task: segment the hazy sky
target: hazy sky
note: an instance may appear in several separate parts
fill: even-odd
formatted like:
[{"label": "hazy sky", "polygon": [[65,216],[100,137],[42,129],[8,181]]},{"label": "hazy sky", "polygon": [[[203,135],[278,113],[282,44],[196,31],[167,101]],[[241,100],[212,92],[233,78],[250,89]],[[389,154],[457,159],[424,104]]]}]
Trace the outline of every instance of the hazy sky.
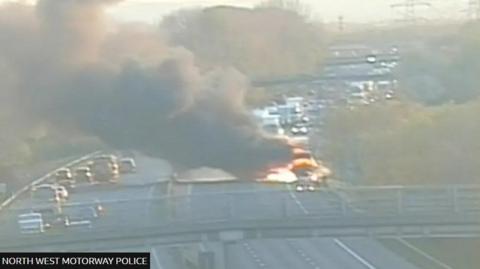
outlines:
[{"label": "hazy sky", "polygon": [[[390,7],[391,4],[407,1],[405,0],[299,0],[310,7],[312,18],[325,21],[336,21],[338,16],[342,15],[348,23],[350,21],[354,22],[365,21],[372,22],[391,21],[402,16],[402,10],[393,11]],[[251,7],[263,1],[264,0],[124,0],[122,3],[110,8],[108,12],[116,19],[130,21],[143,21],[155,23],[159,21],[161,17],[173,11],[187,7],[201,7],[219,5],[230,5],[247,7]],[[467,7],[468,0],[422,0],[421,2],[431,2],[432,8],[419,8],[418,14],[426,18],[432,19],[449,18],[458,18],[465,15],[461,12]],[[32,0],[0,0],[0,2],[15,1],[34,1]]]}]

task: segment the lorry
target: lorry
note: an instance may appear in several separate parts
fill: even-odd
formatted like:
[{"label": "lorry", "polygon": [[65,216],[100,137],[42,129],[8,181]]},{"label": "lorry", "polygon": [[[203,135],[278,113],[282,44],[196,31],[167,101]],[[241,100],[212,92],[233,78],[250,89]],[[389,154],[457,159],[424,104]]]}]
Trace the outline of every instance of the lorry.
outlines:
[{"label": "lorry", "polygon": [[316,160],[311,153],[311,152],[302,148],[293,148],[293,160],[290,166],[290,170],[297,176],[298,180],[297,187],[297,191],[302,191],[306,190],[313,191],[317,187],[323,186],[327,186],[328,179],[331,175],[331,171],[321,162]]}]

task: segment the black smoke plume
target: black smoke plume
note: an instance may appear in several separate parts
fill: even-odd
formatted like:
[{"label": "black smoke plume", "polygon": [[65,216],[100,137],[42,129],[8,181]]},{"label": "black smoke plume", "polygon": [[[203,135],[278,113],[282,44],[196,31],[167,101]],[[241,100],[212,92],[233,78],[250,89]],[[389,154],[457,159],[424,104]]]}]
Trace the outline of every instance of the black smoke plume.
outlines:
[{"label": "black smoke plume", "polygon": [[44,121],[67,130],[97,136],[113,147],[138,150],[152,156],[161,157],[190,168],[205,166],[219,168],[241,176],[275,163],[288,161],[290,149],[284,142],[263,136],[248,114],[243,104],[243,96],[248,83],[241,73],[228,68],[204,71],[195,66],[195,56],[184,49],[167,47],[161,34],[152,27],[144,25],[116,25],[109,22],[103,11],[105,6],[119,1],[107,0],[39,0],[35,6],[20,4],[6,4],[0,7],[0,74],[11,79],[1,80],[2,104],[16,104],[11,107],[29,121]]}]

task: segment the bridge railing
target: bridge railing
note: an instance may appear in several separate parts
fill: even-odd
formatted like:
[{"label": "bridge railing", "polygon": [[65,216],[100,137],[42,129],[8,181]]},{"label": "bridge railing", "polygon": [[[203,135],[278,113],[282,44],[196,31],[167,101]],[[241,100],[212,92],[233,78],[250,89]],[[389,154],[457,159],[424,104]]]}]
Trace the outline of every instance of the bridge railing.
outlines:
[{"label": "bridge railing", "polygon": [[[334,190],[325,190],[313,193],[295,193],[280,190],[249,192],[216,193],[196,195],[130,199],[102,201],[106,215],[93,221],[93,230],[82,227],[63,228],[72,230],[64,231],[54,229],[39,237],[37,241],[41,243],[52,240],[65,241],[101,238],[115,238],[125,236],[135,239],[135,235],[142,236],[142,240],[149,236],[166,237],[182,234],[182,240],[197,240],[201,234],[215,233],[221,230],[238,229],[246,231],[254,231],[264,229],[282,234],[288,230],[290,234],[301,233],[306,229],[335,234],[342,234],[346,231],[352,234],[364,234],[379,226],[378,231],[390,234],[401,233],[422,234],[425,227],[434,232],[443,233],[478,233],[480,229],[480,186],[410,187],[389,187],[345,187]],[[23,209],[8,208],[4,213],[11,216],[2,219],[0,235],[0,245],[18,244],[18,239],[23,237],[19,234],[12,233],[17,225],[16,217]],[[78,203],[67,203],[62,206],[66,210],[77,207],[94,206],[96,201]],[[35,236],[24,237],[27,243],[31,239],[36,242]]]},{"label": "bridge railing", "polygon": [[[423,220],[434,219],[440,219],[444,216],[463,216],[480,215],[480,186],[414,187],[407,187],[346,187],[335,190],[326,190],[313,193],[295,193],[277,190],[258,192],[238,192],[162,197],[151,199],[145,198],[117,200],[106,200],[102,201],[106,216],[101,217],[94,221],[94,226],[107,228],[128,227],[134,229],[172,223],[193,223],[205,221],[242,221],[266,219],[285,219],[314,218],[327,220],[332,219],[340,219],[363,218],[367,220],[375,218],[390,218],[394,220],[415,219]],[[16,217],[21,211],[30,209],[18,209],[12,208],[7,210],[2,219],[2,227],[16,226]],[[63,205],[64,212],[76,207],[95,206],[99,201],[87,201],[80,203],[67,203]]]}]

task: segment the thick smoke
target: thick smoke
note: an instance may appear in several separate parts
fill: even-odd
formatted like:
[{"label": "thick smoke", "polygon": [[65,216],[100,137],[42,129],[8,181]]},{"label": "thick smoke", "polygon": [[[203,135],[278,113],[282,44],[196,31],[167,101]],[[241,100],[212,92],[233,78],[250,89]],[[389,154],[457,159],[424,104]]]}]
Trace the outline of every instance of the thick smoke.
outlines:
[{"label": "thick smoke", "polygon": [[274,163],[287,161],[289,155],[288,145],[281,141],[264,137],[249,117],[243,105],[243,96],[248,84],[245,78],[235,70],[226,68],[204,72],[195,65],[195,57],[189,52],[180,48],[169,48],[159,32],[144,25],[110,25],[102,11],[105,6],[118,1],[110,0],[39,0],[35,7],[11,3],[0,8],[0,75],[10,78],[0,83],[1,96],[8,96],[8,103],[13,103],[25,118],[37,121],[45,121],[65,129],[94,135],[116,148],[136,149],[152,156],[162,157],[186,167],[208,166],[223,169],[238,175],[243,175]]}]

